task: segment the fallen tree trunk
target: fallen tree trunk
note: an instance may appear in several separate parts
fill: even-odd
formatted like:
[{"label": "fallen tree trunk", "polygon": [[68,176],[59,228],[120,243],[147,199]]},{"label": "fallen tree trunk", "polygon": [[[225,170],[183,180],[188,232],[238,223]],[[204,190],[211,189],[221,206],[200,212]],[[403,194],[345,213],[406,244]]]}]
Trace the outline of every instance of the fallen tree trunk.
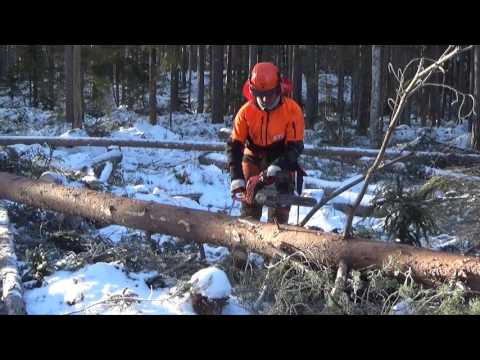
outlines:
[{"label": "fallen tree trunk", "polygon": [[106,153],[97,156],[89,160],[81,165],[80,168],[84,170],[90,168],[94,168],[104,164],[108,162],[113,163],[118,163],[123,160],[123,155],[121,151],[119,150],[111,150],[113,151],[104,152]]},{"label": "fallen tree trunk", "polygon": [[109,224],[118,224],[155,233],[160,233],[174,236],[198,243],[209,243],[234,249],[239,247],[271,257],[277,255],[279,250],[285,252],[302,251],[308,259],[336,266],[342,259],[351,269],[359,269],[371,266],[380,267],[393,259],[400,269],[406,270],[410,267],[416,280],[430,284],[456,277],[462,280],[474,290],[480,290],[480,259],[475,257],[462,256],[409,246],[357,238],[347,241],[340,235],[309,230],[294,226],[265,224],[211,212],[172,206],[114,196],[89,190],[67,188],[59,185],[30,180],[26,178],[6,173],[0,173],[0,197],[32,206],[90,218]]},{"label": "fallen tree trunk", "polygon": [[26,314],[25,304],[23,298],[23,288],[19,273],[18,274],[17,260],[14,249],[13,238],[9,228],[9,221],[7,212],[3,209],[0,209],[0,277],[2,284],[2,296],[8,315],[22,315]]},{"label": "fallen tree trunk", "polygon": [[[59,147],[86,146],[93,146],[106,147],[111,146],[130,147],[159,148],[179,150],[222,152],[225,150],[225,143],[217,142],[181,142],[171,141],[171,142],[151,140],[116,139],[102,138],[68,138],[50,137],[0,136],[0,145],[7,146],[5,145],[23,144],[27,145],[36,144],[46,144]],[[415,153],[413,157],[419,161],[434,164],[437,166],[448,165],[470,165],[480,163],[480,154],[464,154],[452,153],[430,152],[419,151]],[[377,149],[367,149],[336,147],[314,147],[306,145],[304,154],[310,156],[317,156],[327,158],[345,157],[350,158],[375,157],[379,154]],[[408,154],[408,151],[403,151],[392,149],[387,149],[385,153],[385,158],[390,159],[402,156]]]},{"label": "fallen tree trunk", "polygon": [[448,178],[457,180],[462,181],[467,181],[478,182],[480,181],[480,177],[472,175],[468,175],[452,171],[436,169],[431,167],[426,166],[428,167],[425,167],[425,174],[430,177],[431,177],[435,176]]}]

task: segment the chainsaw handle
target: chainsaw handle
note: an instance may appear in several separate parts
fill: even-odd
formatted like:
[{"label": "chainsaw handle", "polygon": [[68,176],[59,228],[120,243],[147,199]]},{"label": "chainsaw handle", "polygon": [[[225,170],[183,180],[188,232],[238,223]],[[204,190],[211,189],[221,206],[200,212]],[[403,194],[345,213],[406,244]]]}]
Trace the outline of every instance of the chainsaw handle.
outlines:
[{"label": "chainsaw handle", "polygon": [[235,201],[244,201],[245,197],[245,195],[244,191],[240,192],[234,192],[231,196],[232,200]]}]

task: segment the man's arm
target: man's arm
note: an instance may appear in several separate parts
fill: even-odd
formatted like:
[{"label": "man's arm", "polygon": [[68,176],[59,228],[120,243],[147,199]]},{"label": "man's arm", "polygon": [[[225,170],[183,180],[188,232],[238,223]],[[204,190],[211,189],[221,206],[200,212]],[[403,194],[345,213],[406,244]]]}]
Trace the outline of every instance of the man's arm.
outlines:
[{"label": "man's arm", "polygon": [[232,133],[230,137],[227,142],[226,150],[228,166],[232,180],[244,179],[244,176],[241,163],[242,163],[244,145],[248,135],[248,128],[247,126],[243,108],[238,112],[235,118],[233,125]]}]

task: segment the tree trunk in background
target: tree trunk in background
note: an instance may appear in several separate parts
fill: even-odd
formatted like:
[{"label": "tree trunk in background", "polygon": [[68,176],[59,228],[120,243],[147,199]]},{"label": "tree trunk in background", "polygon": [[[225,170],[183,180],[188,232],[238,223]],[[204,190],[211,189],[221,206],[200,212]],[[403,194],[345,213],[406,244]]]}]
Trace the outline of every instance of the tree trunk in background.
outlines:
[{"label": "tree trunk in background", "polygon": [[179,45],[173,45],[170,49],[173,59],[170,65],[170,80],[171,78],[170,85],[170,113],[172,113],[179,110],[180,102],[178,96],[178,61],[180,53]]},{"label": "tree trunk in background", "polygon": [[189,46],[188,59],[188,107],[189,109],[193,108],[191,106],[192,80],[192,75],[194,63],[194,59],[196,59],[196,53],[192,52],[197,49],[195,48],[191,45]]},{"label": "tree trunk in background", "polygon": [[358,98],[359,98],[358,94],[360,70],[359,51],[359,46],[355,46],[352,52],[353,52],[352,58],[351,81],[351,115],[350,113],[352,125],[354,121],[358,121],[358,117],[357,113],[358,109]]},{"label": "tree trunk in background", "polygon": [[304,58],[305,67],[305,71],[307,86],[307,94],[305,111],[306,115],[305,118],[305,124],[307,129],[313,129],[314,124],[317,117],[318,109],[318,75],[316,71],[316,66],[315,62],[316,58],[315,47],[313,46],[307,46]]},{"label": "tree trunk in background", "polygon": [[212,123],[223,123],[224,108],[223,103],[224,103],[223,84],[223,69],[224,45],[213,45],[213,63],[212,86]]},{"label": "tree trunk in background", "polygon": [[257,45],[249,45],[249,72],[252,70],[253,66],[257,63],[258,53],[258,49]]},{"label": "tree trunk in background", "polygon": [[114,85],[113,83],[114,92],[114,96],[115,106],[118,108],[120,105],[120,87],[121,79],[120,74],[121,70],[121,66],[118,60],[113,64],[112,72],[114,73],[112,74]]},{"label": "tree trunk in background", "polygon": [[[441,101],[440,115],[442,119],[446,119],[446,107],[447,95],[448,91],[444,88],[442,88],[441,91],[440,101]],[[446,82],[446,78],[447,78],[446,74],[442,76],[442,83],[445,84]],[[449,69],[449,64],[445,64],[444,68],[447,73],[448,73]],[[474,91],[470,92],[473,93],[473,92]]]},{"label": "tree trunk in background", "polygon": [[1,45],[0,48],[0,80],[1,82],[5,81],[6,76],[7,72],[7,58],[8,50],[7,52],[8,45]]},{"label": "tree trunk in background", "polygon": [[241,77],[241,66],[242,50],[240,45],[231,45],[232,49],[231,68],[232,87],[231,88],[231,99],[230,114],[235,114],[239,110],[242,99],[241,91],[243,84]]},{"label": "tree trunk in background", "polygon": [[[475,49],[473,49],[469,55],[470,55],[470,59],[469,74],[470,78],[469,83],[469,93],[471,94],[475,94],[475,64],[474,60],[475,54]],[[473,123],[475,120],[475,114],[472,114],[468,119],[468,131],[471,132],[472,130]],[[476,104],[476,111],[478,114],[480,108],[477,102]]]},{"label": "tree trunk in background", "polygon": [[121,80],[121,98],[120,103],[123,104],[127,104],[127,91],[128,71],[128,66],[129,46],[125,45],[121,55],[123,66],[124,71]]},{"label": "tree trunk in background", "polygon": [[38,65],[40,61],[40,59],[41,53],[40,55],[37,47],[41,45],[31,45],[31,52],[33,65],[31,70],[32,88],[32,106],[34,107],[38,107],[39,105],[39,86]]},{"label": "tree trunk in background", "polygon": [[205,61],[205,45],[198,45],[198,58],[197,85],[198,89],[197,102],[197,113],[204,113],[204,98],[205,88],[204,83]]},{"label": "tree trunk in background", "polygon": [[76,128],[81,129],[83,125],[83,117],[82,94],[83,90],[82,86],[81,67],[81,45],[73,45],[73,64],[72,68],[73,74],[73,121],[72,128]]},{"label": "tree trunk in background", "polygon": [[197,52],[198,45],[190,45],[190,51],[191,57],[190,64],[189,66],[192,71],[196,72],[197,70],[197,61],[198,61],[197,57],[198,51]]},{"label": "tree trunk in background", "polygon": [[261,52],[259,61],[264,62],[274,62],[274,46],[272,45],[262,45],[260,48]]},{"label": "tree trunk in background", "polygon": [[337,53],[338,54],[337,61],[337,76],[338,80],[337,93],[337,104],[336,109],[338,114],[339,126],[343,129],[344,113],[345,106],[344,102],[345,66],[345,56],[346,52],[344,46],[339,46]]},{"label": "tree trunk in background", "polygon": [[150,44],[149,49],[149,118],[150,124],[155,125],[157,124],[157,109],[156,88],[156,83],[157,79],[156,72],[156,50],[154,46]]},{"label": "tree trunk in background", "polygon": [[209,74],[208,93],[209,97],[208,108],[211,113],[212,109],[213,89],[213,67],[214,63],[213,58],[214,60],[214,45],[209,45],[208,48],[208,58],[209,62],[208,64]]},{"label": "tree trunk in background", "polygon": [[224,113],[227,114],[231,111],[232,95],[233,86],[232,77],[232,46],[234,45],[226,45],[227,59],[226,67],[225,88],[224,95],[225,93],[224,100]]},{"label": "tree trunk in background", "polygon": [[[383,118],[385,115],[385,111],[388,106],[389,89],[390,81],[390,75],[388,72],[388,64],[390,60],[391,46],[389,45],[384,45],[382,53],[381,78],[381,93],[380,97],[381,101],[380,108],[380,117],[382,118],[380,128],[379,130],[381,134],[383,131]],[[388,115],[391,113],[389,112],[386,114]]]},{"label": "tree trunk in background", "polygon": [[54,46],[46,46],[47,57],[48,65],[48,87],[47,94],[48,100],[46,106],[47,110],[54,110],[55,104],[55,67]]},{"label": "tree trunk in background", "polygon": [[285,77],[286,75],[291,82],[293,78],[293,51],[294,45],[286,45],[287,47],[287,74],[286,72]]},{"label": "tree trunk in background", "polygon": [[293,55],[292,78],[292,94],[293,98],[299,105],[303,107],[302,94],[302,57],[301,50],[299,45],[293,45]]},{"label": "tree trunk in background", "polygon": [[357,131],[359,135],[367,135],[368,128],[370,117],[369,111],[370,109],[371,75],[371,49],[369,45],[365,46],[361,46],[360,63],[361,63],[360,78],[358,110],[358,124]]},{"label": "tree trunk in background", "polygon": [[370,111],[369,132],[369,136],[371,144],[375,147],[379,147],[380,143],[379,134],[379,128],[380,108],[381,102],[380,95],[381,85],[380,81],[381,77],[381,55],[382,51],[381,47],[377,45],[372,45],[372,78],[371,94]]},{"label": "tree trunk in background", "polygon": [[473,121],[472,134],[472,149],[479,151],[480,149],[480,111],[478,110],[480,102],[480,45],[475,45],[474,48],[474,96],[477,108],[476,112],[475,121]]},{"label": "tree trunk in background", "polygon": [[66,117],[67,121],[73,124],[74,115],[73,104],[73,45],[65,45],[64,49],[65,75],[65,105]]},{"label": "tree trunk in background", "polygon": [[[435,86],[430,87],[430,107],[429,111],[430,117],[432,121],[432,126],[434,125],[438,127],[441,125],[440,112],[440,94],[439,87]],[[440,47],[437,45],[432,46],[431,58],[436,59],[440,56]],[[440,73],[436,72],[432,76],[431,81],[434,83],[441,83]]]},{"label": "tree trunk in background", "polygon": [[185,45],[181,47],[181,86],[184,90],[187,86],[187,81],[188,61],[188,47],[189,46]]}]

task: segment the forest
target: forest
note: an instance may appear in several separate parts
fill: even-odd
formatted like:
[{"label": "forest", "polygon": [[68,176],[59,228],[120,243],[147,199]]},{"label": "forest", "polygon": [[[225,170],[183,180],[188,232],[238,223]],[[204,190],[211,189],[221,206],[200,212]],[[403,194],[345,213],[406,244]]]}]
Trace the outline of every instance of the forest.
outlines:
[{"label": "forest", "polygon": [[[0,45],[0,282],[2,286],[1,314],[204,314],[208,315],[327,314],[480,314],[480,242],[477,237],[479,208],[476,201],[480,176],[480,125],[477,114],[480,83],[480,46],[457,45]],[[274,193],[264,193],[261,220],[243,219],[239,202],[232,198],[228,157],[225,151],[237,113],[244,107],[251,71],[257,63],[274,63],[291,87],[287,95],[299,105],[305,119],[304,149],[299,161],[306,173],[294,199]],[[270,221],[270,209],[281,201],[293,201],[286,225]]]}]

